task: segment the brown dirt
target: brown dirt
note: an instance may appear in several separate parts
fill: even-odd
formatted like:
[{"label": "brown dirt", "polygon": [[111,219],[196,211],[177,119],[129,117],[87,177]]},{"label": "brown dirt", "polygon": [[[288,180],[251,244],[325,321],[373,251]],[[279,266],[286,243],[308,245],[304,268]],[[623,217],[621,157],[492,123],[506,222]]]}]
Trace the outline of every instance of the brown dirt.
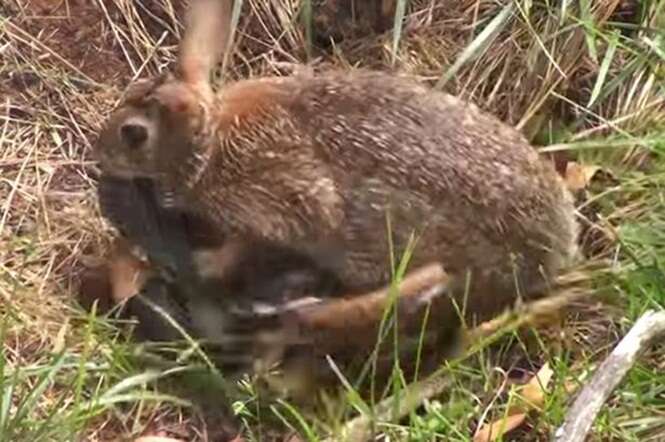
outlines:
[{"label": "brown dirt", "polygon": [[40,41],[95,81],[102,83],[113,83],[119,76],[127,75],[127,68],[120,52],[113,49],[113,35],[109,30],[101,10],[90,1],[32,0],[26,4],[21,12],[13,10],[17,25],[32,35],[37,37]]},{"label": "brown dirt", "polygon": [[[108,85],[126,81],[131,72],[125,55],[109,22],[123,25],[125,21],[123,14],[113,2],[104,2],[106,12],[94,1],[82,0],[23,0],[5,6],[4,14],[14,19],[14,23],[97,83]],[[164,31],[168,32],[167,43],[172,43],[176,40],[173,34],[174,25],[167,26],[170,20],[156,0],[143,1],[140,8],[146,13],[142,16],[146,30],[153,38],[158,38]],[[179,15],[186,3],[181,0],[172,1],[175,8],[175,13]],[[19,83],[25,82],[26,75],[19,74]],[[131,53],[129,57],[136,61]]]}]

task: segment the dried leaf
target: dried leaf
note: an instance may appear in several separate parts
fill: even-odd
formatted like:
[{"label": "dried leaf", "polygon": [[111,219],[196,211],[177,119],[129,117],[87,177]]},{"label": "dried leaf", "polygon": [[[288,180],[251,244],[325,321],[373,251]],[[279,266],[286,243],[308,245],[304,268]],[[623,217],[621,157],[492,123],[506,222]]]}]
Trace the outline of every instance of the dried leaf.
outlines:
[{"label": "dried leaf", "polygon": [[571,395],[576,392],[577,388],[578,389],[579,385],[578,383],[570,379],[568,380],[567,380],[563,383],[563,387],[567,394]]},{"label": "dried leaf", "polygon": [[543,405],[545,400],[547,387],[554,373],[547,362],[540,369],[537,374],[530,379],[521,389],[520,393],[524,400],[524,402],[510,408],[505,417],[484,425],[474,436],[474,442],[492,442],[503,436],[506,433],[520,426],[524,421],[528,412],[534,408],[539,408]]},{"label": "dried leaf", "polygon": [[115,249],[109,258],[108,262],[112,292],[111,296],[115,302],[121,302],[133,296],[139,292],[147,277],[148,269],[146,263],[142,262],[137,256],[133,254],[128,244],[118,240],[115,245]]},{"label": "dried leaf", "polygon": [[492,442],[500,438],[505,434],[515,429],[521,425],[526,418],[526,413],[519,413],[517,414],[509,415],[488,424],[486,424],[474,435],[473,442]]},{"label": "dried leaf", "polygon": [[582,165],[576,162],[567,162],[565,176],[564,178],[567,186],[571,191],[578,191],[587,188],[594,178],[602,169],[601,167],[593,165]]},{"label": "dried leaf", "polygon": [[539,408],[543,405],[545,400],[547,387],[554,373],[552,369],[550,368],[549,363],[545,363],[534,377],[522,388],[521,395],[528,404],[529,408]]},{"label": "dried leaf", "polygon": [[69,329],[69,319],[67,319],[60,329],[54,341],[53,346],[53,353],[58,354],[64,349],[65,345],[65,338]]}]

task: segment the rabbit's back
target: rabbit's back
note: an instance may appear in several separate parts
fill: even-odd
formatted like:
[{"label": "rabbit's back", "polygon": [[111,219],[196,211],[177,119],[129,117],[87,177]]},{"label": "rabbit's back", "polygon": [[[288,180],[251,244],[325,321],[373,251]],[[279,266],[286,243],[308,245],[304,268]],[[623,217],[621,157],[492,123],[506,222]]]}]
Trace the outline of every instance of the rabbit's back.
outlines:
[{"label": "rabbit's back", "polygon": [[[500,268],[508,253],[525,254],[527,259],[539,262],[547,273],[559,270],[575,251],[576,227],[572,200],[552,166],[546,163],[518,131],[472,105],[449,95],[434,91],[407,79],[374,72],[361,72],[355,75],[341,74],[316,79],[296,102],[307,104],[300,114],[303,131],[309,130],[317,151],[324,152],[326,164],[330,164],[334,181],[349,193],[343,196],[351,212],[361,214],[346,221],[368,222],[367,211],[379,208],[375,216],[385,221],[384,208],[388,204],[394,213],[393,231],[424,228],[420,242],[421,254],[450,254],[446,268],[457,270],[456,265],[476,267],[476,271]],[[360,226],[356,231],[368,233],[376,232],[368,225]]]},{"label": "rabbit's back", "polygon": [[[519,132],[473,106],[451,96],[428,89],[414,81],[382,73],[360,71],[355,73],[331,73],[243,82],[231,87],[220,96],[220,125],[212,155],[193,188],[205,211],[209,211],[230,234],[252,231],[280,241],[309,243],[314,240],[339,244],[345,254],[341,273],[352,288],[367,289],[387,281],[390,275],[390,252],[401,253],[414,232],[418,239],[411,266],[438,259],[453,275],[472,270],[472,278],[483,289],[508,290],[518,280],[527,292],[544,276],[552,276],[564,267],[575,252],[576,228],[572,201],[553,168],[544,162]],[[388,241],[387,212],[393,240]]]}]

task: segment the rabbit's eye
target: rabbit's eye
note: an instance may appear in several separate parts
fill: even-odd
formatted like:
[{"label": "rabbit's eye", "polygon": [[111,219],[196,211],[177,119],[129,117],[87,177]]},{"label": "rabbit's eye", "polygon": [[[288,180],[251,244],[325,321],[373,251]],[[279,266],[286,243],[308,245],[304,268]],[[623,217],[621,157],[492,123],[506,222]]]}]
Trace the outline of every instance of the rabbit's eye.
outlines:
[{"label": "rabbit's eye", "polygon": [[125,144],[129,147],[134,150],[140,148],[145,142],[148,138],[148,131],[145,125],[133,123],[127,123],[122,125],[120,129],[120,135]]}]

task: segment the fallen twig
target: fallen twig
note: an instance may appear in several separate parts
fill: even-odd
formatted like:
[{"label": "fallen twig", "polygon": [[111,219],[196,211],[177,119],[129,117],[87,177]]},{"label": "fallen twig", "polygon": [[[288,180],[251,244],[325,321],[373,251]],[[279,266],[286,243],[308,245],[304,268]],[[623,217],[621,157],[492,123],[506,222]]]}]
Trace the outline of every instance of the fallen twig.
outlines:
[{"label": "fallen twig", "polygon": [[600,409],[612,392],[636,362],[638,358],[657,338],[665,335],[665,311],[657,312],[650,310],[643,314],[629,332],[619,343],[608,357],[602,363],[590,381],[581,392],[571,407],[562,426],[557,430],[554,436],[554,442],[583,442],[591,427]]}]

